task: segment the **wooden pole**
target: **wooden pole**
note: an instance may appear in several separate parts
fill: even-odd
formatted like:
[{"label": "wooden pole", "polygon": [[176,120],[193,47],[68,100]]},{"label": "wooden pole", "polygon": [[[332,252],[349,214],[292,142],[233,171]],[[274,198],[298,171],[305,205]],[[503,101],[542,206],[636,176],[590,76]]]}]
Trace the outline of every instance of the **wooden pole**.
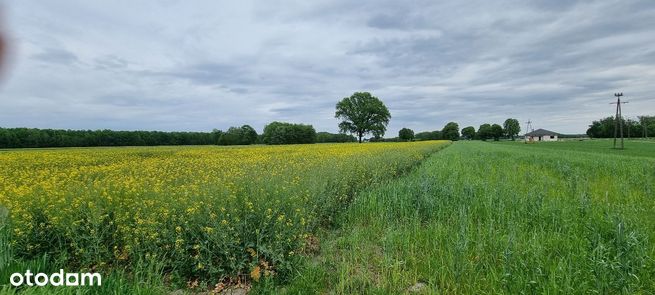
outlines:
[{"label": "wooden pole", "polygon": [[617,96],[617,106],[615,116],[614,133],[613,148],[617,149],[616,148],[618,132],[618,128],[619,112],[619,103],[620,99],[618,99],[619,95],[617,94],[614,95]]},{"label": "wooden pole", "polygon": [[619,124],[620,128],[621,144],[621,149],[624,149],[624,138],[623,127],[622,114],[620,98],[618,100]]}]

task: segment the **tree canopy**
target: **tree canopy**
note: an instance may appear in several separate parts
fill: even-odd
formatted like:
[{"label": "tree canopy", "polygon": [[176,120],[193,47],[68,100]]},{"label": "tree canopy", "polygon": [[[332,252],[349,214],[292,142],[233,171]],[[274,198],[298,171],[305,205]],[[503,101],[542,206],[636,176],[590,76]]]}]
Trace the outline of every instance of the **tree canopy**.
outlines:
[{"label": "tree canopy", "polygon": [[469,126],[464,128],[463,128],[461,132],[463,137],[464,136],[467,139],[474,139],[476,134],[475,129],[473,126]]},{"label": "tree canopy", "polygon": [[[621,121],[623,125],[625,137],[643,137],[655,135],[655,116],[639,116],[637,120],[622,118]],[[591,138],[614,138],[615,121],[615,117],[607,117],[599,120],[593,121],[586,133]]]},{"label": "tree canopy", "polygon": [[262,139],[265,144],[296,144],[315,143],[317,135],[315,130],[312,125],[296,124],[275,121],[265,126]]},{"label": "tree canopy", "polygon": [[503,127],[497,124],[493,124],[492,126],[491,124],[491,135],[494,139],[495,141],[499,141],[499,139],[503,136],[504,132]]},{"label": "tree canopy", "polygon": [[258,138],[258,134],[250,125],[244,125],[240,127],[230,127],[226,132],[222,132],[218,140],[218,145],[248,145],[257,143]]},{"label": "tree canopy", "polygon": [[493,137],[492,129],[490,124],[489,124],[486,123],[479,126],[477,134],[478,138],[484,141],[485,141],[488,139]]},{"label": "tree canopy", "polygon": [[436,130],[438,131],[427,131],[416,133],[414,139],[417,140],[438,140],[442,139],[441,132],[441,131]]},{"label": "tree canopy", "polygon": [[341,132],[348,132],[357,136],[359,142],[361,143],[364,135],[371,133],[377,138],[381,138],[386,131],[386,126],[388,125],[391,115],[389,111],[382,101],[368,92],[356,92],[349,97],[343,98],[336,106],[335,118],[343,120],[339,125]]},{"label": "tree canopy", "polygon": [[321,143],[335,143],[350,142],[354,142],[358,140],[353,136],[348,134],[340,133],[318,132],[316,138],[316,142]]},{"label": "tree canopy", "polygon": [[401,141],[412,141],[414,138],[414,131],[408,128],[402,128],[399,132],[399,136],[398,136]]},{"label": "tree canopy", "polygon": [[459,139],[460,136],[459,131],[459,126],[457,123],[453,122],[448,122],[442,130],[442,135],[443,139],[455,141]]},{"label": "tree canopy", "polygon": [[0,128],[0,148],[30,148],[53,147],[83,147],[106,146],[145,146],[168,145],[209,145],[216,144],[221,133],[218,129],[213,132],[173,132],[151,131],[125,131],[103,130],[71,130],[49,129],[23,128]]},{"label": "tree canopy", "polygon": [[509,118],[507,119],[506,119],[503,125],[504,133],[505,135],[513,140],[515,140],[515,135],[516,137],[519,133],[521,129],[520,130],[520,125],[517,119]]}]

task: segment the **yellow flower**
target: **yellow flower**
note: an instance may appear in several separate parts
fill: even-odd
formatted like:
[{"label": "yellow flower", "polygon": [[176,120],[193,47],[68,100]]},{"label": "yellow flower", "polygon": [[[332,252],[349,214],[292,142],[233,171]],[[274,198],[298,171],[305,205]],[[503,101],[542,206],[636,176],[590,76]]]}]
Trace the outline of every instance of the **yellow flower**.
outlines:
[{"label": "yellow flower", "polygon": [[[230,243],[257,243],[236,229],[239,224],[255,225],[254,233],[260,240],[293,243],[315,230],[312,226],[318,223],[314,211],[324,205],[316,197],[327,189],[331,190],[325,202],[338,202],[339,197],[348,198],[352,183],[375,183],[380,175],[389,177],[414,165],[442,143],[438,142],[418,142],[414,143],[331,144],[280,146],[223,147],[208,146],[192,147],[160,147],[18,150],[0,153],[0,204],[6,209],[12,228],[10,245],[17,254],[26,254],[37,249],[54,252],[75,249],[72,253],[61,253],[82,261],[96,258],[85,241],[103,239],[108,233],[120,244],[113,249],[113,258],[119,260],[137,259],[146,254],[132,249],[155,249],[148,253],[152,258],[168,255],[171,248],[184,256],[191,255],[197,260],[201,245],[183,238],[198,231],[228,239]],[[29,232],[59,230],[58,234],[71,241],[64,247],[55,243],[45,244]],[[250,247],[248,259],[256,258],[258,252]],[[32,211],[44,213],[44,218],[34,218]],[[253,272],[253,279],[268,269]],[[198,250],[188,254],[186,246]],[[227,253],[228,257],[238,257],[237,253]],[[113,261],[99,261],[108,265]]]},{"label": "yellow flower", "polygon": [[261,276],[261,268],[258,266],[256,266],[250,273],[251,278],[255,281],[259,281],[259,280]]}]

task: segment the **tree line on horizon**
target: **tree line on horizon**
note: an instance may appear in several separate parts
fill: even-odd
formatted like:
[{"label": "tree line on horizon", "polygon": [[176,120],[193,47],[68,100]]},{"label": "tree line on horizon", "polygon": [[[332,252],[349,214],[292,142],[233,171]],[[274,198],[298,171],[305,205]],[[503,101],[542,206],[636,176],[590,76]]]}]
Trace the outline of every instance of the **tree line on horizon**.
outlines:
[{"label": "tree line on horizon", "polygon": [[314,128],[310,125],[274,122],[268,125],[263,134],[258,134],[250,125],[244,125],[240,127],[230,127],[227,131],[216,130],[209,132],[175,132],[153,131],[125,131],[103,130],[73,130],[26,128],[0,128],[0,148],[37,148],[60,147],[85,147],[118,146],[209,145],[239,145],[262,144],[287,144],[355,142],[356,138],[352,135],[324,132],[315,132]]},{"label": "tree line on horizon", "polygon": [[481,140],[485,141],[489,139],[493,139],[497,141],[504,138],[515,140],[521,130],[517,119],[509,118],[502,125],[496,124],[489,124],[487,123],[480,125],[477,131],[474,126],[469,126],[462,128],[460,133],[459,124],[455,122],[449,122],[440,130],[419,132],[415,134],[413,130],[408,128],[402,128],[399,132],[398,137],[389,139],[380,139],[380,141],[412,141],[435,140],[450,140],[454,141],[462,139],[467,140]]},{"label": "tree line on horizon", "polygon": [[[621,118],[621,124],[623,124],[623,133],[625,138],[646,137],[655,135],[655,116],[649,116],[645,115],[643,116],[638,116],[636,120],[628,118]],[[615,117],[606,117],[592,122],[586,133],[591,138],[614,138],[615,124],[616,120]]]},{"label": "tree line on horizon", "polygon": [[391,117],[390,113],[384,104],[376,97],[367,92],[355,92],[352,96],[344,98],[337,104],[335,117],[343,120],[339,125],[340,131],[344,133],[348,132],[356,135],[360,144],[363,140],[363,136],[367,134],[372,134],[372,137],[367,141],[376,142],[410,141],[417,140],[442,140],[477,139],[484,140],[491,139],[498,140],[502,137],[506,137],[514,140],[520,131],[520,125],[517,119],[510,118],[506,120],[502,126],[495,124],[482,124],[477,132],[473,126],[468,126],[463,129],[460,135],[459,124],[455,122],[449,122],[440,130],[419,132],[415,134],[414,131],[408,128],[402,128],[399,132],[398,137],[392,138],[384,138],[386,127]]},{"label": "tree line on horizon", "polygon": [[[183,132],[137,131],[89,130],[69,130],[26,128],[0,128],[0,148],[78,147],[111,146],[145,146],[168,145],[240,145],[263,144],[299,144],[362,141],[363,136],[371,132],[376,136],[383,136],[390,117],[389,111],[380,100],[366,92],[357,92],[337,103],[335,117],[343,119],[339,126],[341,132],[337,134],[326,132],[316,132],[312,125],[290,123],[274,121],[265,126],[262,134],[258,134],[254,128],[249,125],[235,126],[231,127],[225,131],[215,129],[211,132]],[[351,134],[358,134],[357,139]]]},{"label": "tree line on horizon", "polygon": [[[178,132],[142,131],[84,130],[67,130],[24,128],[0,128],[0,148],[78,147],[109,146],[145,146],[168,145],[240,145],[263,144],[298,144],[344,142],[363,142],[366,135],[371,134],[370,142],[385,141],[435,140],[480,139],[485,140],[489,138],[497,139],[504,133],[513,138],[520,129],[515,119],[507,119],[505,129],[496,124],[482,124],[477,133],[472,126],[463,128],[461,136],[458,123],[450,122],[441,130],[416,133],[407,127],[400,130],[399,137],[390,139],[383,138],[391,115],[384,103],[379,99],[368,92],[356,92],[349,97],[344,98],[336,104],[335,118],[343,120],[338,124],[340,133],[316,132],[312,125],[290,123],[274,121],[265,126],[262,134],[258,134],[251,125],[234,126],[224,131],[215,129],[211,132]],[[512,122],[515,122],[516,130],[512,129]]]},{"label": "tree line on horizon", "polygon": [[[263,144],[298,144],[365,141],[365,136],[372,135],[367,141],[376,142],[438,140],[499,140],[503,138],[514,140],[522,130],[517,119],[509,118],[502,125],[485,123],[479,126],[477,131],[472,125],[459,129],[459,123],[449,122],[440,130],[416,132],[408,128],[402,128],[395,138],[384,138],[387,126],[391,118],[390,112],[382,101],[368,92],[356,92],[349,97],[344,98],[336,104],[335,118],[340,119],[339,133],[316,132],[312,125],[291,123],[274,121],[265,126],[262,135],[249,125],[235,126],[224,131],[215,129],[211,132],[124,131],[102,130],[68,130],[25,128],[0,128],[0,148],[78,147],[109,146],[201,145],[240,145]],[[639,116],[639,122],[631,119],[623,119],[625,137],[640,137],[655,133],[655,116]],[[614,117],[608,117],[591,123],[587,136],[594,138],[606,138],[614,136]]]}]

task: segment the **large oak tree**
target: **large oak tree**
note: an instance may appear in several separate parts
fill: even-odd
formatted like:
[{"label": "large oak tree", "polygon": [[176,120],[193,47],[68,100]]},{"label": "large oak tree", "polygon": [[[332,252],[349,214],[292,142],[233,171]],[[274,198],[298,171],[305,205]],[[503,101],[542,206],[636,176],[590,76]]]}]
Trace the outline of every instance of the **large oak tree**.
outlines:
[{"label": "large oak tree", "polygon": [[360,144],[362,141],[362,137],[367,134],[371,133],[377,137],[382,137],[385,132],[391,116],[388,109],[381,100],[367,92],[355,92],[352,96],[344,98],[337,103],[335,117],[343,121],[338,125],[342,132],[349,132],[356,135]]}]

